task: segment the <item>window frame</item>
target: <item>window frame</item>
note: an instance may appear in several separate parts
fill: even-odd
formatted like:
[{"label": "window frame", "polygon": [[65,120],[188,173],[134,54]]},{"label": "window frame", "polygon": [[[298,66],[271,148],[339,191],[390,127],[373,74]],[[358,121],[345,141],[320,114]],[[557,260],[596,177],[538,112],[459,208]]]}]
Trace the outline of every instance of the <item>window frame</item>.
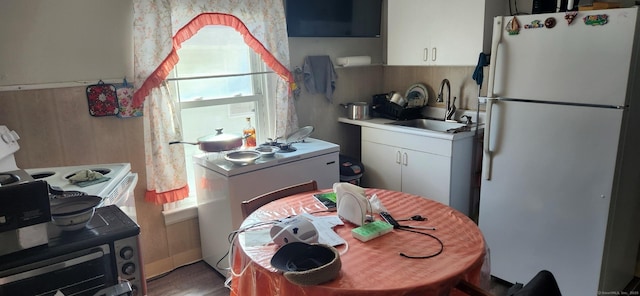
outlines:
[{"label": "window frame", "polygon": [[[170,88],[178,102],[179,111],[178,115],[183,131],[184,127],[182,116],[182,110],[186,109],[228,105],[252,102],[256,105],[253,114],[255,120],[253,123],[256,128],[256,135],[259,143],[261,144],[264,134],[268,132],[268,128],[260,128],[268,126],[268,105],[269,97],[267,92],[268,84],[268,75],[275,73],[267,70],[266,65],[255,51],[245,43],[249,50],[249,59],[251,72],[230,74],[179,77],[175,69],[179,67],[179,61],[166,80],[166,81],[171,84]],[[181,102],[180,97],[179,82],[185,80],[222,79],[239,76],[252,76],[251,81],[251,86],[253,91],[253,95],[246,95],[230,97],[212,98],[205,98],[201,100]],[[190,184],[189,196],[182,200],[163,205],[163,213],[165,220],[165,225],[176,223],[197,217],[197,200],[195,187],[191,186],[196,180],[188,180]],[[185,161],[189,170],[189,164],[193,165],[191,161],[192,156],[185,154]]]}]

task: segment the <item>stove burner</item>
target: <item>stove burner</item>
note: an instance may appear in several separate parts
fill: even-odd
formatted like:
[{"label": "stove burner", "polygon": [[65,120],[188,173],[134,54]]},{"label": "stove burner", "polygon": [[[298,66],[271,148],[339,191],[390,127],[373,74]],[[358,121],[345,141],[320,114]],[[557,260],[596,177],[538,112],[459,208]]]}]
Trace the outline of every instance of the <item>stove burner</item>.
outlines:
[{"label": "stove burner", "polygon": [[291,145],[293,144],[281,143],[280,143],[272,141],[270,142],[264,142],[266,143],[259,145],[262,146],[274,146],[279,148],[280,150],[276,152],[278,153],[284,153],[293,152],[297,150],[296,148]]},{"label": "stove burner", "polygon": [[79,191],[63,191],[63,192],[56,194],[50,193],[50,199],[63,199],[67,198],[83,196],[87,195],[86,193]]},{"label": "stove burner", "polygon": [[293,152],[297,150],[297,149],[289,144],[287,145],[281,145],[280,150],[277,152],[284,153]]},{"label": "stove burner", "polygon": [[[92,168],[91,171],[98,172],[103,175],[105,175],[111,172],[111,169],[105,168]],[[76,172],[70,174],[66,176],[65,175],[65,179],[68,179],[73,176],[80,171],[76,171]]]},{"label": "stove burner", "polygon": [[0,185],[9,185],[17,182],[21,180],[20,179],[17,175],[8,173],[3,173],[1,174],[0,175]]},{"label": "stove burner", "polygon": [[34,179],[41,179],[49,177],[54,175],[56,173],[54,172],[42,172],[40,173],[39,173],[31,175]]},{"label": "stove burner", "polygon": [[80,196],[87,195],[85,192],[69,190],[67,191],[62,190],[60,187],[49,184],[48,183],[49,191],[49,195],[50,199],[61,199]]}]

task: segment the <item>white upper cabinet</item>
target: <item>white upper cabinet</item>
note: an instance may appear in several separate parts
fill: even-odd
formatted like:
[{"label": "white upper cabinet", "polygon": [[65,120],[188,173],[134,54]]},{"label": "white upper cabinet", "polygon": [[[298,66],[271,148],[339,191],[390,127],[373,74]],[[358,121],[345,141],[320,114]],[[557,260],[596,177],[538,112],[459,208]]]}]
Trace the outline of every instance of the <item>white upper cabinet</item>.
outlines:
[{"label": "white upper cabinet", "polygon": [[493,16],[502,15],[500,0],[389,0],[387,6],[387,65],[395,65],[476,66],[480,52],[488,53],[490,49]]}]

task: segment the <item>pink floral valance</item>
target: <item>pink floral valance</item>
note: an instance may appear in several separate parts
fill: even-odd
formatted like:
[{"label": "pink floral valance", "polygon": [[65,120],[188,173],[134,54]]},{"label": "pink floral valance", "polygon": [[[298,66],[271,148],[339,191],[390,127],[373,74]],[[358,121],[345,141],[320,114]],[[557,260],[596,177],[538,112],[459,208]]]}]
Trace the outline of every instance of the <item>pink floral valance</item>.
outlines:
[{"label": "pink floral valance", "polygon": [[176,201],[187,196],[188,192],[184,162],[184,150],[167,143],[182,139],[177,103],[164,82],[178,61],[177,51],[182,43],[194,35],[203,27],[209,25],[225,25],[233,28],[242,35],[245,41],[281,79],[274,79],[267,88],[270,93],[265,94],[269,105],[276,108],[268,108],[269,135],[284,136],[297,126],[297,118],[294,105],[290,95],[290,90],[294,80],[289,70],[289,53],[283,4],[282,0],[134,0],[134,56],[135,92],[133,96],[134,106],[140,106],[144,101],[145,148],[147,179],[147,187],[146,200],[159,204]]},{"label": "pink floral valance", "polygon": [[294,81],[289,69],[289,54],[283,5],[281,0],[220,0],[216,1],[194,0],[135,0],[134,5],[135,54],[134,59],[135,82],[134,105],[139,106],[148,95],[151,89],[160,85],[165,79],[178,61],[177,51],[183,42],[193,36],[201,28],[206,25],[225,25],[233,28],[241,34],[248,45],[259,54],[265,63],[289,85]]}]

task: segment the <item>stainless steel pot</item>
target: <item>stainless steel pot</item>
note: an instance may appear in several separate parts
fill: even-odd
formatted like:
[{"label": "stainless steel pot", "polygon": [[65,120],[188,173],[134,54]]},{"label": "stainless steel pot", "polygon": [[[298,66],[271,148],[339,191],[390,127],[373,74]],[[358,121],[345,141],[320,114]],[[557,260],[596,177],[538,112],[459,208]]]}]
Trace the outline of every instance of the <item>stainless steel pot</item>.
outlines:
[{"label": "stainless steel pot", "polygon": [[343,104],[339,104],[342,106],[346,109],[347,109],[347,117],[348,119],[357,120],[365,120],[370,118],[370,112],[369,103],[365,102],[351,102],[353,103]]},{"label": "stainless steel pot", "polygon": [[235,149],[242,146],[242,141],[243,137],[235,135],[227,134],[222,133],[223,128],[216,129],[217,133],[215,135],[211,135],[199,138],[197,142],[172,141],[168,144],[179,144],[177,143],[185,144],[198,145],[200,149],[205,152],[219,152],[231,150]]}]

